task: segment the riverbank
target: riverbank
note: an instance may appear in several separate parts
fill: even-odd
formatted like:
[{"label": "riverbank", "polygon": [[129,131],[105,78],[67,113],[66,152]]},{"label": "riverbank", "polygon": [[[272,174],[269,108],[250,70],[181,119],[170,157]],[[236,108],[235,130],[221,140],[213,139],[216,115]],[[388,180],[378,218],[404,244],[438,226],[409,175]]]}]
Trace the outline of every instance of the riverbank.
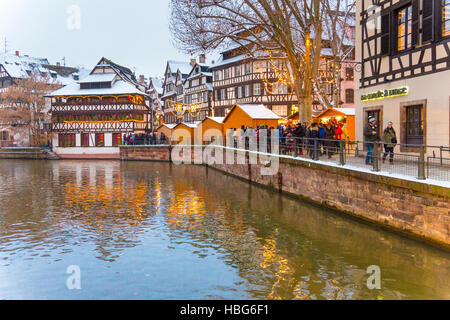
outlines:
[{"label": "riverbank", "polygon": [[[350,215],[390,230],[444,249],[450,252],[450,189],[445,182],[438,182],[434,183],[386,175],[381,173],[336,166],[328,164],[285,156],[276,156],[279,164],[279,171],[274,175],[262,175],[260,171],[268,165],[265,161],[254,164],[249,164],[250,151],[234,150],[235,158],[234,164],[213,164],[207,166],[222,172],[256,184],[270,188]],[[121,148],[121,159],[125,161],[172,161],[170,146],[130,146]],[[236,164],[238,155],[246,158],[246,164]],[[192,163],[196,163],[193,151],[191,155]],[[223,147],[224,159],[226,151]]]},{"label": "riverbank", "polygon": [[3,148],[0,148],[0,159],[20,159],[43,160],[55,160],[59,159],[57,156],[47,149],[29,147],[31,148],[23,147],[24,148],[16,147],[7,147]]}]

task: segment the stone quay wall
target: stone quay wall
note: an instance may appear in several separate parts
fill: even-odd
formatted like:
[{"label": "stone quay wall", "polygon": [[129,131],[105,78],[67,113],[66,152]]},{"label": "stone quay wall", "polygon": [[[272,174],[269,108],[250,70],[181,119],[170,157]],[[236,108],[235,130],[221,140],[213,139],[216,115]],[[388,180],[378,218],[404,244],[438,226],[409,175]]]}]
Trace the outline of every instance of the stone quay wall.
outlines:
[{"label": "stone quay wall", "polygon": [[44,160],[52,160],[52,157],[47,153],[43,150],[38,148],[0,148],[0,159],[21,159]]},{"label": "stone quay wall", "polygon": [[[261,175],[262,169],[267,166],[267,162],[258,160],[258,164],[248,164],[249,152],[235,150],[234,154],[236,159],[239,153],[244,154],[247,164],[221,164],[212,164],[207,166],[242,179],[298,197],[378,225],[413,238],[450,250],[450,188],[425,183],[420,181],[406,180],[373,173],[354,170],[343,167],[334,166],[285,157],[279,157],[279,169],[275,175]],[[121,148],[121,155],[123,160],[134,160],[171,161],[171,147],[129,147]],[[223,159],[227,159],[224,151]]]}]

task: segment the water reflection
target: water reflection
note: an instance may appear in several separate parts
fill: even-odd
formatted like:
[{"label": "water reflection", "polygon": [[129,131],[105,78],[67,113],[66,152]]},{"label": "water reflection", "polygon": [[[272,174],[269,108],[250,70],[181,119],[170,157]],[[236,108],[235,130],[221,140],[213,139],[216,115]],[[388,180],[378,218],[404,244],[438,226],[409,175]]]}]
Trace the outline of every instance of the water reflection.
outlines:
[{"label": "water reflection", "polygon": [[[85,162],[81,161],[51,162],[1,161],[0,166],[0,268],[13,274],[25,260],[30,263],[29,272],[41,277],[46,277],[49,270],[35,267],[43,263],[56,264],[79,258],[96,277],[91,280],[93,288],[80,293],[80,298],[97,298],[107,290],[107,298],[134,298],[126,294],[138,288],[147,294],[138,298],[177,299],[196,298],[319,299],[352,299],[449,298],[449,254],[377,229],[340,215],[248,184],[210,169],[191,166],[173,166],[161,163]],[[368,291],[366,268],[371,265],[379,265],[382,271],[382,290]],[[63,297],[67,294],[56,281],[49,284],[49,297]],[[8,283],[0,286],[0,298],[5,291],[15,289],[14,284]],[[24,284],[36,290],[38,280],[30,280]],[[138,280],[144,272],[149,282]],[[104,268],[117,270],[113,274],[106,272]],[[0,283],[7,277],[0,272]],[[98,262],[90,260],[92,254]]]}]

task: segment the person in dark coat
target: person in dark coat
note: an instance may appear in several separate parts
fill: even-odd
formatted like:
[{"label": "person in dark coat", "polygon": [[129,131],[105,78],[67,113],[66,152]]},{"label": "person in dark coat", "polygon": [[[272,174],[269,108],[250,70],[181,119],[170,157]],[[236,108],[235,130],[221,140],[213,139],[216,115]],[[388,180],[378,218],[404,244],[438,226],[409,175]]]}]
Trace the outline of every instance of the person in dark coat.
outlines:
[{"label": "person in dark coat", "polygon": [[323,145],[324,143],[324,149],[325,149],[329,159],[330,158],[331,158],[335,152],[336,144],[334,140],[335,132],[335,130],[332,125],[331,122],[327,122],[324,132],[324,140]]},{"label": "person in dark coat", "polygon": [[[317,148],[317,152],[319,151],[318,147],[319,145],[318,141],[319,143],[320,134],[317,123],[312,123],[310,128],[308,131],[307,137],[309,140],[309,156],[313,159],[314,159],[315,145]],[[317,143],[314,142],[317,141]]]},{"label": "person in dark coat", "polygon": [[384,143],[384,147],[385,151],[383,157],[383,163],[384,163],[389,153],[390,160],[390,164],[393,164],[394,158],[394,149],[397,143],[397,138],[396,133],[393,127],[393,122],[389,121],[387,126],[383,133],[382,139]]},{"label": "person in dark coat", "polygon": [[379,141],[380,139],[379,134],[379,130],[375,117],[370,117],[368,121],[370,122],[365,126],[365,127],[363,132],[368,150],[365,161],[366,165],[373,165],[374,161],[373,156],[374,143]]}]

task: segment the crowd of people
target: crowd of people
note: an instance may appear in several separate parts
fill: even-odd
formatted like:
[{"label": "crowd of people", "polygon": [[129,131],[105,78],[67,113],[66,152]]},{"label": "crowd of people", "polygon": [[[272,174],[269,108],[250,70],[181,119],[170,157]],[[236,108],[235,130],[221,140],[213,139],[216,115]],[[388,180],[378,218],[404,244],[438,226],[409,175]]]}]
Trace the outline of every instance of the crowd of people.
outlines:
[{"label": "crowd of people", "polygon": [[[255,133],[258,146],[263,131],[267,136],[267,142],[268,152],[271,152],[271,141],[273,136],[278,137],[279,141],[280,151],[284,153],[297,153],[297,155],[307,155],[314,159],[314,158],[326,155],[329,159],[339,152],[341,141],[349,141],[349,136],[345,121],[338,121],[333,119],[323,122],[314,122],[309,126],[305,123],[278,125],[277,128],[262,125],[255,128],[242,126],[241,130],[243,134],[250,130]],[[382,158],[383,164],[389,155],[391,165],[394,160],[394,149],[397,144],[397,137],[392,122],[389,122],[380,138],[378,123],[374,117],[370,117],[368,123],[365,127],[363,132],[368,152],[365,161],[367,165],[373,165],[374,161],[373,151],[376,142],[384,146],[384,153]],[[170,142],[163,132],[159,134],[153,133],[128,134],[124,140],[124,145],[151,145],[166,144]],[[248,149],[248,141],[245,141],[246,147]],[[235,135],[238,135],[237,130],[234,129]]]},{"label": "crowd of people", "polygon": [[164,144],[168,143],[168,139],[166,137],[162,132],[158,140],[158,136],[155,132],[151,133],[150,133],[130,134],[124,137],[124,144],[127,145],[155,145]]}]

